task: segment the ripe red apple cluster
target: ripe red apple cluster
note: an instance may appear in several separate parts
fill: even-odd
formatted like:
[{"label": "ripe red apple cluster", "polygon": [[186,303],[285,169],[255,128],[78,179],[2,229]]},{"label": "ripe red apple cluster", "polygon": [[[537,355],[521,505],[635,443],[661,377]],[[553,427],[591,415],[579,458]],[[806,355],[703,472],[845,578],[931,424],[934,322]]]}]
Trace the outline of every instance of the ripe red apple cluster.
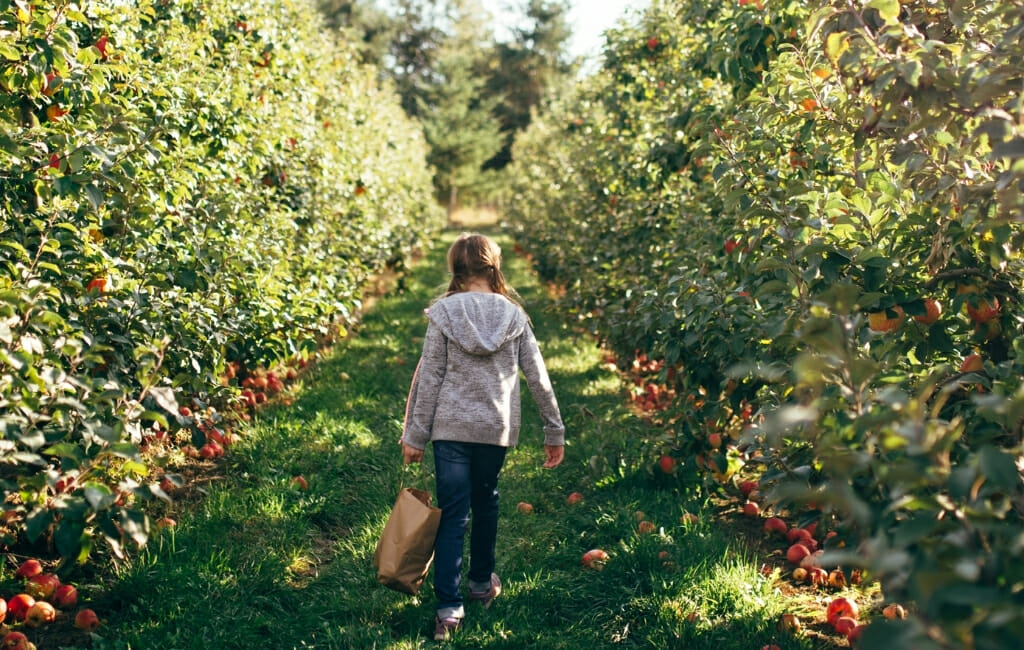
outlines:
[{"label": "ripe red apple cluster", "polygon": [[[63,584],[55,573],[47,572],[39,559],[30,558],[21,563],[15,572],[15,577],[23,580],[23,590],[7,599],[0,598],[0,624],[10,622],[36,628],[53,623],[61,615],[60,611],[78,606],[78,589],[72,584]],[[0,641],[0,648],[19,648],[27,650],[36,647],[22,631],[8,629]],[[74,624],[81,629],[93,632],[99,625],[99,620],[93,609],[85,608],[75,613]]]}]

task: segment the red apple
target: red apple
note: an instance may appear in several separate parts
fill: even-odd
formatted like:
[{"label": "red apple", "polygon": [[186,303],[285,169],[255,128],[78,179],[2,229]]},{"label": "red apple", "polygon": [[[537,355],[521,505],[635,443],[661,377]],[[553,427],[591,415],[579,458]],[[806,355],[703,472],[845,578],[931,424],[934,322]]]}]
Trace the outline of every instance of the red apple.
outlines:
[{"label": "red apple", "polygon": [[740,491],[743,496],[749,498],[750,494],[756,491],[758,487],[758,482],[750,480],[746,480],[740,482],[738,486]]},{"label": "red apple", "polygon": [[308,490],[308,482],[303,476],[299,475],[294,477],[291,481],[291,485],[297,489],[303,491]]},{"label": "red apple", "polygon": [[25,619],[26,624],[32,627],[38,627],[44,624],[53,622],[56,617],[56,611],[51,603],[44,601],[38,601],[26,612]]},{"label": "red apple", "polygon": [[0,648],[7,650],[29,650],[35,646],[30,643],[27,637],[24,633],[17,631],[10,631],[0,641]]},{"label": "red apple", "polygon": [[694,525],[698,522],[698,518],[694,513],[684,512],[680,518],[680,522],[684,524],[690,525]]},{"label": "red apple", "polygon": [[745,515],[750,516],[758,516],[760,513],[760,508],[757,502],[749,501],[745,503],[744,502],[742,510]]},{"label": "red apple", "polygon": [[811,552],[804,544],[797,542],[790,546],[786,555],[787,559],[790,563],[799,565],[805,557],[810,556]]},{"label": "red apple", "polygon": [[532,504],[525,502],[519,502],[517,505],[517,510],[521,513],[526,514],[530,514],[533,512],[533,508]]},{"label": "red apple", "polygon": [[0,597],[0,622],[2,624],[6,617],[7,613],[7,601]]},{"label": "red apple", "polygon": [[709,444],[712,448],[717,449],[721,446],[722,440],[721,434],[717,433],[708,434],[708,440]]},{"label": "red apple", "polygon": [[788,528],[785,521],[778,517],[771,517],[764,522],[764,529],[765,533],[771,535],[786,535]]},{"label": "red apple", "polygon": [[609,558],[608,554],[604,551],[600,549],[593,549],[584,553],[581,559],[581,563],[584,567],[596,570],[602,570],[607,562]]},{"label": "red apple", "polygon": [[9,599],[7,605],[8,611],[15,620],[21,621],[25,621],[25,616],[28,611],[35,603],[35,599],[30,595],[26,593],[20,593]]},{"label": "red apple", "polygon": [[28,559],[19,566],[15,573],[16,577],[21,578],[30,578],[43,572],[43,568],[40,562],[35,559]]},{"label": "red apple", "polygon": [[92,609],[87,608],[79,611],[74,618],[74,625],[80,629],[91,632],[97,629],[100,624],[98,617]]},{"label": "red apple", "polygon": [[671,456],[667,455],[663,455],[659,460],[659,466],[662,472],[668,474],[672,473],[676,465],[676,460]]},{"label": "red apple", "polygon": [[936,322],[941,314],[941,303],[934,299],[924,299],[925,314],[914,316],[915,320],[925,325],[930,325]]},{"label": "red apple", "polygon": [[851,646],[855,646],[859,642],[864,629],[867,626],[863,624],[856,624],[848,631],[847,635],[847,639]]},{"label": "red apple", "polygon": [[572,492],[566,499],[568,504],[573,505],[577,504],[583,500],[583,495],[579,492]]},{"label": "red apple", "polygon": [[[874,312],[870,313],[868,319],[870,329],[876,332],[889,332],[898,328],[902,322],[904,313],[901,307],[897,306],[884,311]],[[895,316],[889,314],[894,312]]]},{"label": "red apple", "polygon": [[61,584],[57,575],[50,573],[43,573],[34,576],[27,581],[25,591],[36,599],[48,599]]},{"label": "red apple", "polygon": [[839,597],[832,600],[829,604],[826,611],[826,618],[829,624],[834,627],[838,619],[844,616],[848,616],[856,621],[858,619],[859,609],[855,601],[845,597]]},{"label": "red apple", "polygon": [[105,34],[98,39],[94,45],[99,52],[102,60],[106,60],[107,58],[108,36]]},{"label": "red apple", "polygon": [[834,628],[837,633],[844,636],[848,635],[851,630],[858,625],[857,619],[847,616],[842,616],[837,619],[833,625]]},{"label": "red apple", "polygon": [[731,254],[738,246],[738,242],[735,239],[731,238],[724,243],[724,249],[727,254]]},{"label": "red apple", "polygon": [[967,305],[968,314],[972,321],[976,323],[986,323],[999,315],[1000,305],[998,298],[994,297],[988,300],[982,299],[975,301],[968,300]]},{"label": "red apple", "polygon": [[888,619],[906,619],[906,610],[899,604],[894,603],[886,606],[883,610],[883,616]]},{"label": "red apple", "polygon": [[60,608],[69,608],[77,605],[78,594],[75,586],[68,584],[61,584],[55,591],[53,595],[53,601],[56,606]]},{"label": "red apple", "polygon": [[967,356],[963,361],[960,368],[960,373],[977,372],[981,372],[984,368],[982,357],[978,354],[974,353]]}]

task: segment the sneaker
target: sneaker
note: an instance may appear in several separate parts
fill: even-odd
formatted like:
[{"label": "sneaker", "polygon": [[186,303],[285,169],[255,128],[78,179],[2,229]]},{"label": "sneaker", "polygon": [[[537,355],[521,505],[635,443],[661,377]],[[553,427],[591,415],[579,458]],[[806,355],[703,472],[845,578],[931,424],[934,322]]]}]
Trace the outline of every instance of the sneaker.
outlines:
[{"label": "sneaker", "polygon": [[501,594],[501,584],[498,576],[492,572],[490,580],[490,585],[488,589],[484,591],[469,590],[469,599],[480,603],[485,608],[489,607],[495,598]]},{"label": "sneaker", "polygon": [[435,617],[435,628],[434,637],[435,641],[445,641],[450,640],[452,636],[462,625],[462,620],[458,618],[445,618],[443,619]]}]

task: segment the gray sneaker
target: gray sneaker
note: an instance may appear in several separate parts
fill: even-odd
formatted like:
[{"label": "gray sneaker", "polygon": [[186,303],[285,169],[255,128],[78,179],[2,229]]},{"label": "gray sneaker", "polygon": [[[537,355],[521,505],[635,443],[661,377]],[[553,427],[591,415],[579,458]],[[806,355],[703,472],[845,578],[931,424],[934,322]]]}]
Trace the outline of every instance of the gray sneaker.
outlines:
[{"label": "gray sneaker", "polygon": [[435,617],[435,624],[434,641],[446,641],[450,640],[454,634],[462,626],[462,620],[458,618],[439,618]]},{"label": "gray sneaker", "polygon": [[500,580],[496,573],[491,574],[489,589],[482,591],[476,591],[470,588],[468,597],[472,601],[479,602],[484,608],[488,608],[496,597],[499,596],[502,590]]}]

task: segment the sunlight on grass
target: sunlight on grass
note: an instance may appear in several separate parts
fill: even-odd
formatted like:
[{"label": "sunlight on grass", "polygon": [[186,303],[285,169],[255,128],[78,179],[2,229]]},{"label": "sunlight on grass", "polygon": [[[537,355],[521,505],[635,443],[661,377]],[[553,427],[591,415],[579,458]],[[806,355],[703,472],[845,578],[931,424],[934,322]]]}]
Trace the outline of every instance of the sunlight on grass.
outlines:
[{"label": "sunlight on grass", "polygon": [[[432,647],[433,597],[431,575],[417,598],[380,587],[371,561],[374,549],[401,486],[432,487],[432,450],[428,447],[423,467],[403,467],[398,443],[406,395],[426,327],[423,311],[444,284],[444,254],[457,233],[447,232],[408,278],[402,291],[379,300],[348,337],[305,372],[293,407],[278,405],[258,412],[253,424],[226,458],[218,477],[192,512],[178,512],[179,528],[158,535],[149,549],[124,566],[103,608],[120,613],[110,621],[109,644],[93,644],[98,650],[205,647],[249,649],[254,647],[418,649]],[[706,515],[704,501],[667,477],[650,473],[650,439],[663,433],[638,419],[625,404],[618,375],[601,364],[601,353],[592,340],[571,331],[521,257],[506,256],[509,282],[522,291],[553,381],[567,431],[566,461],[556,470],[543,469],[543,425],[524,386],[520,446],[509,451],[502,474],[497,566],[506,590],[490,610],[469,605],[464,633],[449,645],[454,648],[565,649],[632,647],[745,650],[776,641],[786,650],[812,647],[803,641],[778,639],[772,623],[782,603],[770,584]],[[581,555],[592,548],[603,548],[612,557],[602,572],[582,567]],[[652,534],[638,532],[636,511],[657,526]],[[515,508],[519,500],[533,504],[533,513],[525,516]],[[683,511],[699,514],[698,523],[680,523]],[[291,482],[299,474],[308,481],[308,489],[297,489]],[[577,490],[584,500],[569,505],[566,496]],[[500,236],[502,248],[511,251],[509,238]]]}]

